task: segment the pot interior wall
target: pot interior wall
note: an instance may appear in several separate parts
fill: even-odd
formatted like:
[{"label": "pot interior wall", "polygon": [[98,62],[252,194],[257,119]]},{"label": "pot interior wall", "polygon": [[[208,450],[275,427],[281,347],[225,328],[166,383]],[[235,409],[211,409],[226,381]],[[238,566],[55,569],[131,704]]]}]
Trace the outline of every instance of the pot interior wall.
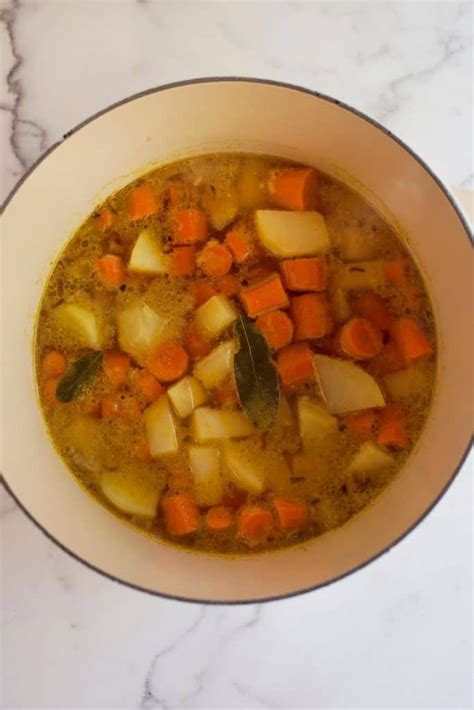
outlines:
[{"label": "pot interior wall", "polygon": [[[334,103],[290,88],[258,83],[222,81],[181,86],[146,95],[111,110],[87,124],[56,148],[30,175],[6,207],[2,227],[3,253],[4,354],[2,391],[5,403],[15,403],[10,417],[4,417],[3,468],[6,481],[17,498],[39,524],[70,551],[93,566],[121,580],[149,590],[185,598],[238,601],[278,596],[323,584],[359,566],[390,546],[424,514],[448,483],[460,461],[469,436],[470,411],[466,389],[470,375],[469,354],[457,346],[463,339],[467,313],[458,304],[469,304],[468,240],[461,220],[440,187],[419,162],[389,136],[364,119]],[[371,507],[342,528],[297,549],[233,560],[218,559],[192,554],[151,541],[120,523],[81,490],[53,449],[37,406],[31,346],[35,312],[50,266],[62,246],[99,200],[155,165],[216,150],[275,154],[313,164],[332,174],[351,176],[365,196],[389,216],[395,214],[430,285],[440,332],[438,388],[430,419],[416,451],[395,483]]]}]

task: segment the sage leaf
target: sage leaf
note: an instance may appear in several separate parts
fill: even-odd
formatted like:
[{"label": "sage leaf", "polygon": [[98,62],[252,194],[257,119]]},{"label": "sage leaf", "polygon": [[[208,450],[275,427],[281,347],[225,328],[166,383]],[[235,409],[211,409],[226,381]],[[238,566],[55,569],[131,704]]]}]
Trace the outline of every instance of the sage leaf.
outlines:
[{"label": "sage leaf", "polygon": [[277,372],[270,358],[270,350],[265,339],[260,333],[253,322],[242,314],[235,323],[235,333],[240,345],[240,349],[234,356],[234,370],[237,389],[241,403],[250,421],[257,427],[264,430],[270,429],[273,425],[277,415],[279,400],[279,389]]},{"label": "sage leaf", "polygon": [[61,402],[66,403],[73,401],[91,382],[97,375],[102,367],[103,359],[103,355],[101,351],[89,353],[86,355],[74,362],[60,380],[57,387],[56,394],[57,399]]}]

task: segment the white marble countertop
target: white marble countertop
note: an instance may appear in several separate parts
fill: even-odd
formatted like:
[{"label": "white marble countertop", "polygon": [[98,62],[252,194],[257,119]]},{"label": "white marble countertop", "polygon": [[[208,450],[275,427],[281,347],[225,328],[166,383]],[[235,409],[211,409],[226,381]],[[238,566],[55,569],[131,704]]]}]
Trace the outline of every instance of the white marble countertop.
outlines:
[{"label": "white marble countertop", "polygon": [[[472,515],[471,458],[432,514],[404,541],[368,568],[330,587],[305,596],[271,604],[242,607],[207,607],[162,600],[124,588],[81,566],[46,539],[1,490],[2,708],[154,708],[158,709],[297,708],[469,708],[472,704]],[[451,185],[473,189],[472,126],[472,4],[456,2],[232,2],[125,0],[0,0],[1,20],[0,178],[2,199],[32,162],[65,132],[91,114],[125,96],[156,85],[197,76],[228,75],[256,76],[298,83],[335,96],[372,115],[404,139]]]}]

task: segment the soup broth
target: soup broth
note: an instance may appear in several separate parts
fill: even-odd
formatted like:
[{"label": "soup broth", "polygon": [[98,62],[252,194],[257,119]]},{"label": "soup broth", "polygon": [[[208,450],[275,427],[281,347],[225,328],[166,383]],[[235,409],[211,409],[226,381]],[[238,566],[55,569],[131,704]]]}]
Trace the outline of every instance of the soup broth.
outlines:
[{"label": "soup broth", "polygon": [[400,235],[351,188],[319,171],[274,157],[218,154],[193,158],[156,169],[109,197],[81,226],[61,254],[47,282],[37,321],[36,364],[42,411],[55,446],[75,476],[110,511],[150,535],[200,551],[237,554],[292,545],[340,526],[372,501],[393,479],[413,449],[427,416],[434,386],[436,341],[432,310],[424,282]]}]

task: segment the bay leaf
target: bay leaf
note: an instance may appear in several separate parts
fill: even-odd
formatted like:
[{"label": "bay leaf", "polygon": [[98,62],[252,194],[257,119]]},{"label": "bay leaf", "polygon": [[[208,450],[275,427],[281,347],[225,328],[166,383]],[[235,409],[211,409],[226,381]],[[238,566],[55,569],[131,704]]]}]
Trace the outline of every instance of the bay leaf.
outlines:
[{"label": "bay leaf", "polygon": [[264,430],[270,429],[273,425],[277,415],[279,400],[279,388],[277,372],[270,358],[271,354],[267,342],[250,319],[241,314],[235,325],[235,333],[239,341],[240,349],[234,356],[234,370],[237,389],[241,403],[248,417],[255,426]]},{"label": "bay leaf", "polygon": [[56,394],[57,399],[61,402],[66,403],[73,401],[92,381],[97,375],[102,367],[103,359],[103,354],[100,352],[91,352],[74,362],[60,380],[57,387]]}]

